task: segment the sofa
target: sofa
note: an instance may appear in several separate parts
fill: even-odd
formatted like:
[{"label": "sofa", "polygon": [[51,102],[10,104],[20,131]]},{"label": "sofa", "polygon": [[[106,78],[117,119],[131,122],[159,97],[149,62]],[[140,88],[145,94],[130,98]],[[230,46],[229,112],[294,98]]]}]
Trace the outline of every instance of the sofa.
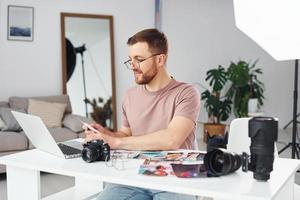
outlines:
[{"label": "sofa", "polygon": [[[11,97],[6,101],[0,101],[0,121],[2,124],[2,128],[0,127],[0,156],[2,156],[34,148],[34,147],[28,139],[12,115],[10,116],[6,116],[11,114],[10,110],[13,110],[31,114],[35,111],[38,117],[40,113],[43,116],[40,116],[46,125],[56,142],[61,142],[72,139],[79,138],[83,138],[84,134],[80,120],[81,120],[91,124],[92,120],[81,116],[72,114],[72,109],[70,101],[68,95],[59,95],[55,96],[29,97],[16,97],[18,96]],[[60,119],[54,119],[60,122],[55,125],[50,124],[49,126],[45,123],[43,113],[47,111],[47,115],[52,115],[56,117],[58,111],[51,107],[46,107],[54,105],[62,106],[64,110],[60,111],[61,117]],[[0,173],[6,172],[5,166],[0,164]]]}]

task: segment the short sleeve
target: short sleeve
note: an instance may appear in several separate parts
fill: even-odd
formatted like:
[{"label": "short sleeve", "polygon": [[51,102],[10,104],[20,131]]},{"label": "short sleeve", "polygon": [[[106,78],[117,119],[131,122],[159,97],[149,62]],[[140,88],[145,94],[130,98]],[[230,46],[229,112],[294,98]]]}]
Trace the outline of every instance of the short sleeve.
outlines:
[{"label": "short sleeve", "polygon": [[126,112],[128,104],[128,100],[127,95],[125,95],[122,102],[122,126],[126,127],[130,127],[127,116]]},{"label": "short sleeve", "polygon": [[188,87],[184,88],[180,93],[176,102],[176,106],[174,116],[183,116],[190,119],[196,124],[196,123],[198,119],[200,108],[200,96],[198,90],[195,89],[192,85],[188,85]]}]

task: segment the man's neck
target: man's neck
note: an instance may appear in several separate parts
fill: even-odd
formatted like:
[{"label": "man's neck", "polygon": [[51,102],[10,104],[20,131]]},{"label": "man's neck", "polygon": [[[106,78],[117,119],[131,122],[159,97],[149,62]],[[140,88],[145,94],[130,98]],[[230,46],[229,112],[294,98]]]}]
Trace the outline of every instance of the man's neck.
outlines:
[{"label": "man's neck", "polygon": [[164,70],[162,71],[155,76],[151,82],[145,85],[147,90],[151,92],[154,92],[159,90],[163,88],[167,85],[169,84],[172,79],[172,77]]}]

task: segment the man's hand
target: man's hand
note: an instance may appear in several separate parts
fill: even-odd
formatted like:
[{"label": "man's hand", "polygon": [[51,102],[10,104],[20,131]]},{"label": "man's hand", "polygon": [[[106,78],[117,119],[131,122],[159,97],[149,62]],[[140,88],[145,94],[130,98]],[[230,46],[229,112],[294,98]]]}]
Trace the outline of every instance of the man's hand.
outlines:
[{"label": "man's hand", "polygon": [[86,133],[86,137],[84,141],[84,143],[86,143],[93,140],[99,140],[103,139],[102,136],[102,134],[100,133],[95,133],[90,131],[86,131],[90,133]]},{"label": "man's hand", "polygon": [[102,126],[101,125],[96,123],[94,123],[90,124],[90,126],[98,131],[97,133],[94,131],[88,128],[89,127],[84,125],[83,128],[85,130],[84,134],[85,132],[86,137],[84,141],[85,143],[92,140],[102,140],[106,143],[108,143],[111,148],[117,148],[118,140],[118,138],[113,136],[113,132],[110,131],[106,129]]},{"label": "man's hand", "polygon": [[101,129],[102,126],[96,123],[88,124],[84,122],[82,122],[83,124],[82,128],[83,128],[86,134],[89,134],[87,133],[92,132],[97,133],[102,132]]},{"label": "man's hand", "polygon": [[84,132],[86,136],[85,140],[84,141],[85,143],[92,140],[103,139],[102,134],[103,134],[103,130],[104,128],[100,125],[96,123],[93,123],[89,125],[88,124],[84,124],[82,128],[85,130]]}]

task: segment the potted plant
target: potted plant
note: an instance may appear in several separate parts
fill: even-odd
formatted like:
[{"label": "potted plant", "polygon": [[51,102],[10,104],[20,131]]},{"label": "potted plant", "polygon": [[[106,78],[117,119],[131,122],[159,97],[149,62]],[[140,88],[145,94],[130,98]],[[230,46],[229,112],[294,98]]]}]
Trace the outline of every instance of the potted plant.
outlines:
[{"label": "potted plant", "polygon": [[[251,65],[250,62],[246,62],[241,60],[236,63],[232,62],[231,63],[227,70],[228,78],[231,82],[231,85],[226,95],[228,98],[232,100],[233,104],[233,111],[236,117],[247,117],[249,112],[257,112],[258,108],[259,108],[263,105],[264,95],[263,96],[264,90],[264,84],[258,80],[257,76],[263,73],[261,69],[256,67],[257,60]],[[248,109],[248,103],[249,107],[253,102],[254,100],[254,106],[258,107],[251,110]]]},{"label": "potted plant", "polygon": [[203,138],[206,143],[207,136],[220,135],[224,135],[226,125],[221,123],[221,121],[226,121],[229,117],[230,112],[231,114],[231,104],[232,104],[231,100],[225,97],[221,97],[221,92],[225,85],[227,81],[227,74],[224,68],[219,65],[216,69],[212,69],[207,72],[207,76],[205,80],[209,82],[209,86],[211,86],[211,90],[207,89],[201,93],[201,100],[205,100],[204,107],[206,108],[208,115],[208,123],[204,123],[204,136]]},{"label": "potted plant", "polygon": [[[99,123],[100,124],[104,127],[107,128],[112,131],[113,129],[112,119],[112,115],[113,113],[111,103],[112,105],[112,100],[111,96],[105,103],[104,100],[104,99],[100,97],[98,97],[98,103],[95,97],[94,99],[93,97],[92,101],[87,98],[86,97],[85,102],[91,105],[93,109],[92,113],[91,111],[91,116],[95,122]],[[102,107],[101,105],[102,103]]]}]

